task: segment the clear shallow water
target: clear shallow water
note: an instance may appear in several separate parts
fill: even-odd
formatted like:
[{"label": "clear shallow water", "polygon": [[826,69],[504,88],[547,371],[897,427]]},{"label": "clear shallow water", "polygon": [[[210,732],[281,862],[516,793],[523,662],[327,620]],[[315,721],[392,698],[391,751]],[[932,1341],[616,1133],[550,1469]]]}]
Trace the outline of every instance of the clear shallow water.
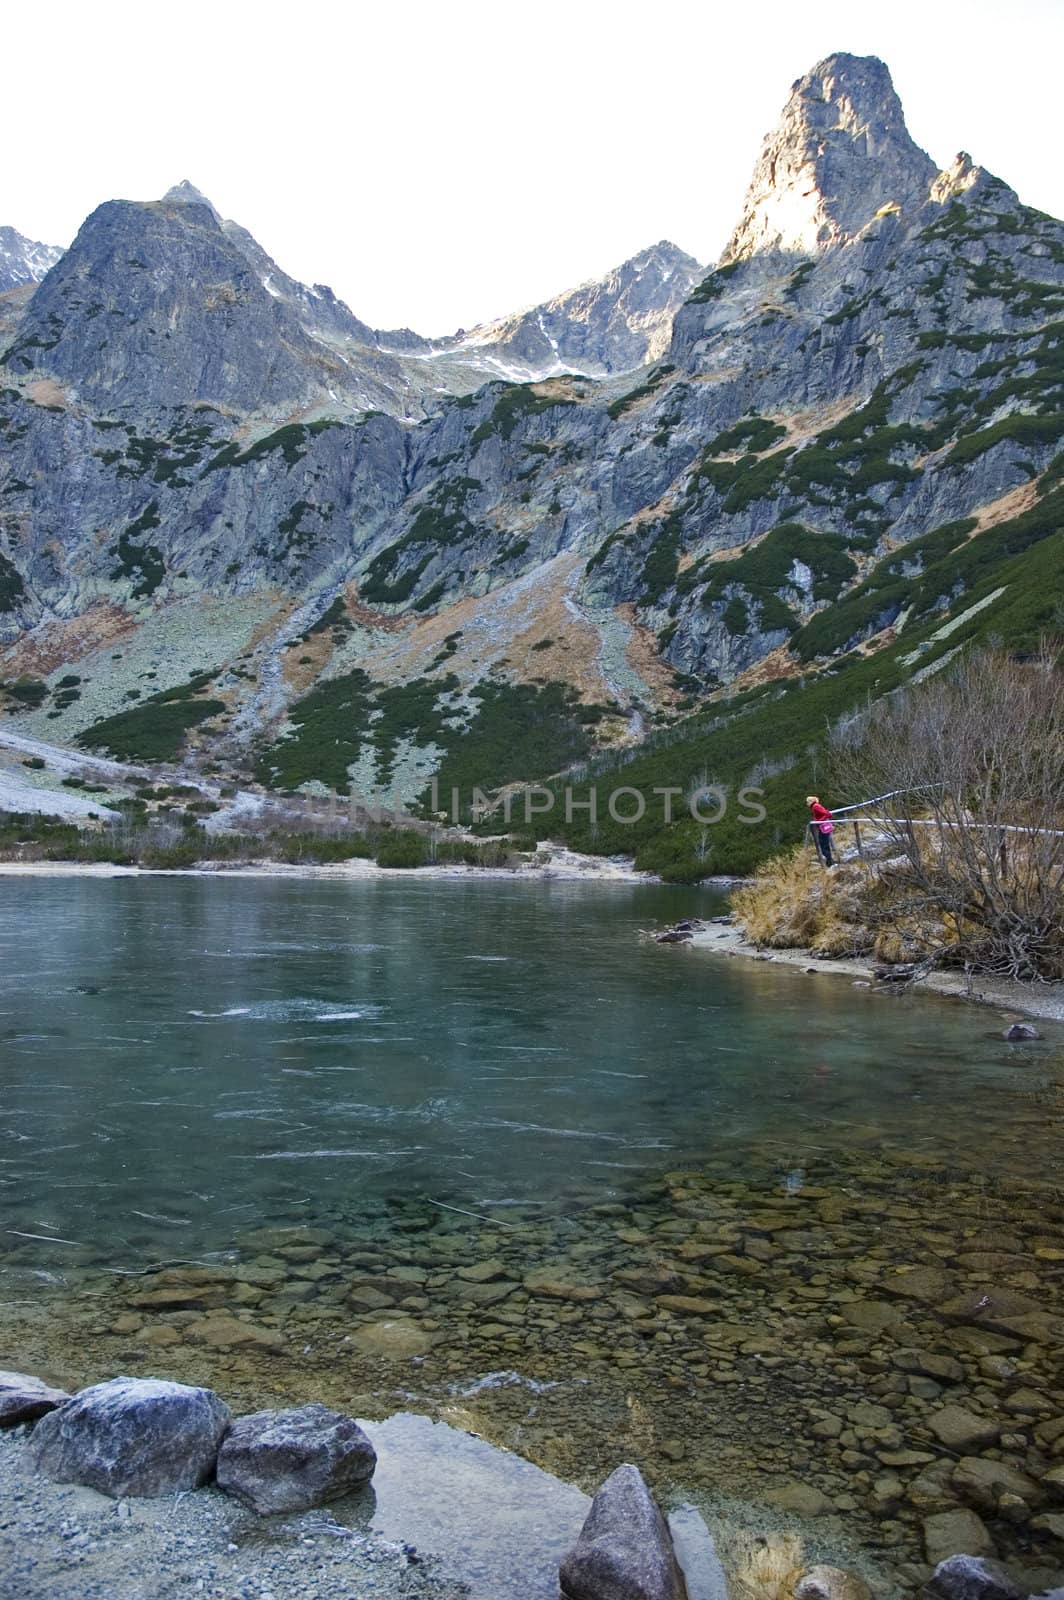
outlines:
[{"label": "clear shallow water", "polygon": [[[987,1013],[926,999],[883,1000],[845,984],[636,942],[636,928],[715,906],[693,892],[641,887],[406,881],[376,883],[185,878],[0,882],[0,1186],[7,1230],[64,1237],[116,1265],[225,1247],[254,1218],[370,1213],[390,1199],[416,1197],[505,1219],[508,1207],[562,1207],[569,1197],[609,1199],[636,1178],[741,1146],[751,1135],[778,1134],[783,1164],[803,1170],[823,1147],[890,1139],[919,1148],[981,1147],[993,1164],[1009,1166],[1016,1110],[1032,1086]],[[64,1261],[70,1249],[8,1235],[20,1255]]]},{"label": "clear shallow water", "polygon": [[[824,1503],[802,1532],[806,1551],[888,1572],[883,1593],[906,1594],[918,1584],[927,1506],[953,1503],[921,1474],[952,1471],[957,1455],[934,1434],[934,1413],[948,1402],[995,1420],[1007,1461],[1037,1483],[1060,1456],[1041,1423],[1064,1430],[1064,1200],[1059,1187],[1064,1086],[1058,1029],[1036,1046],[1006,1046],[996,1013],[930,997],[878,995],[840,979],[638,941],[637,929],[717,907],[698,893],[641,886],[406,880],[367,882],[221,878],[0,881],[0,1362],[73,1386],[128,1371],[210,1383],[240,1409],[318,1399],[371,1418],[411,1409],[481,1434],[588,1490],[624,1459],[638,1462],[662,1496],[703,1509],[734,1571],[759,1550],[773,1492],[815,1489]],[[1031,1570],[1034,1591],[1064,1580],[1054,1535],[986,1513],[996,1546]],[[471,1494],[455,1516],[475,1555],[493,1538]],[[493,1580],[473,1594],[526,1596]]]}]

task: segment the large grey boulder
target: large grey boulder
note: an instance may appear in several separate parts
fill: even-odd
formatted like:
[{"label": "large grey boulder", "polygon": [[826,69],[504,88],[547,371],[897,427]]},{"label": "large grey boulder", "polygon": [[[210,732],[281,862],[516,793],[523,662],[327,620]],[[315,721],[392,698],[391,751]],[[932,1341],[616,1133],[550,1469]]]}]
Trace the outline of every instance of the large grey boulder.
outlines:
[{"label": "large grey boulder", "polygon": [[68,1393],[51,1387],[36,1377],[16,1372],[0,1370],[0,1427],[11,1427],[36,1420],[71,1398]]},{"label": "large grey boulder", "polygon": [[196,1488],[212,1476],[220,1443],[232,1417],[228,1407],[213,1391],[162,1380],[121,1377],[85,1389],[39,1421],[30,1442],[37,1470],[56,1481],[86,1485],[113,1497],[154,1496]]},{"label": "large grey boulder", "polygon": [[939,1564],[928,1584],[929,1593],[944,1600],[1023,1600],[1028,1591],[1017,1586],[1004,1567],[997,1562],[965,1555],[954,1555]]},{"label": "large grey boulder", "polygon": [[686,1586],[677,1561],[668,1528],[637,1467],[627,1464],[618,1467],[598,1490],[576,1543],[560,1564],[561,1592],[571,1600],[687,1600]]},{"label": "large grey boulder", "polygon": [[302,1511],[341,1497],[368,1482],[376,1466],[376,1454],[368,1437],[352,1419],[321,1404],[311,1404],[279,1411],[266,1410],[236,1419],[217,1457],[217,1485],[259,1514]]}]

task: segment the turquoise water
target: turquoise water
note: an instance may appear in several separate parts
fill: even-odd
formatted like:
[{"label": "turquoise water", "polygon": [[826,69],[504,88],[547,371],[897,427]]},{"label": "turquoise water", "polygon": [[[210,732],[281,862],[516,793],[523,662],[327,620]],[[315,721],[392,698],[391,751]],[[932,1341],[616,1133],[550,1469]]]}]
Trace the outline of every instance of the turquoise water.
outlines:
[{"label": "turquoise water", "polygon": [[[507,1212],[608,1200],[639,1179],[774,1134],[784,1166],[801,1172],[823,1147],[887,1140],[922,1149],[981,1148],[990,1162],[1010,1165],[1014,1114],[1032,1087],[988,1013],[937,1000],[872,996],[845,983],[638,941],[637,929],[717,906],[697,892],[640,886],[396,880],[369,882],[216,878],[0,881],[0,1183],[10,1250],[48,1264],[82,1258],[122,1265],[225,1247],[251,1220],[344,1215],[352,1225],[412,1198],[506,1220]],[[54,1246],[18,1234],[52,1235],[72,1242]]]},{"label": "turquoise water", "polygon": [[[590,1492],[621,1460],[635,1460],[667,1502],[691,1501],[729,1541],[731,1567],[761,1560],[774,1494],[816,1489],[818,1513],[802,1531],[806,1555],[843,1551],[901,1596],[919,1584],[928,1470],[952,1472],[955,1458],[935,1434],[935,1411],[948,1402],[993,1419],[1013,1465],[1038,1483],[1052,1462],[1037,1419],[1057,1415],[1064,1330],[1064,1210],[1058,1186],[1064,1085],[1058,1029],[1036,1045],[1007,1046],[999,1014],[931,996],[880,994],[843,980],[639,939],[640,929],[718,908],[708,894],[639,885],[408,879],[360,881],[209,877],[0,880],[0,1362],[72,1387],[127,1371],[211,1383],[238,1409],[318,1399],[372,1419],[410,1410],[483,1436]],[[1051,1532],[988,1517],[996,1549],[1031,1568],[1033,1590],[1064,1580]],[[471,1486],[454,1524],[479,1563],[494,1543],[494,1517]],[[519,1583],[477,1579],[475,1596],[526,1594]],[[919,1351],[945,1357],[946,1380],[928,1379]]]}]

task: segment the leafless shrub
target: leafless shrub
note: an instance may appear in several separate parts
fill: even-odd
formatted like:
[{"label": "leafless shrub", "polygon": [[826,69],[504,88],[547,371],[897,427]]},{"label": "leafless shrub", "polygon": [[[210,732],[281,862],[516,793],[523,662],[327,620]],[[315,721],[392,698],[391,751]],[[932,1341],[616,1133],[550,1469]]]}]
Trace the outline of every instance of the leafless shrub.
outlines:
[{"label": "leafless shrub", "polygon": [[891,862],[879,869],[890,890],[881,900],[881,914],[898,933],[908,958],[931,954],[977,971],[1028,979],[1060,979],[1064,974],[1064,687],[1057,663],[1059,652],[1047,649],[1037,659],[1019,662],[1000,649],[967,654],[941,675],[875,704],[864,714],[859,736],[850,721],[834,742],[836,790],[870,798],[892,791],[906,791],[869,808],[890,847]]}]

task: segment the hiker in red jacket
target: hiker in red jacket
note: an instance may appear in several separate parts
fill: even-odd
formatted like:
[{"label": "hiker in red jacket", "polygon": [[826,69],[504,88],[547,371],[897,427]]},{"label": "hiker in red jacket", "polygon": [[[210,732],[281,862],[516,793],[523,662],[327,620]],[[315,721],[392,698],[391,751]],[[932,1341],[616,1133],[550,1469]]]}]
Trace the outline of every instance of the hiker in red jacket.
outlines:
[{"label": "hiker in red jacket", "polygon": [[830,868],[835,864],[833,858],[831,836],[834,830],[831,811],[821,804],[819,798],[814,795],[807,797],[806,804],[810,808],[813,824],[813,833],[821,856],[825,866]]}]

